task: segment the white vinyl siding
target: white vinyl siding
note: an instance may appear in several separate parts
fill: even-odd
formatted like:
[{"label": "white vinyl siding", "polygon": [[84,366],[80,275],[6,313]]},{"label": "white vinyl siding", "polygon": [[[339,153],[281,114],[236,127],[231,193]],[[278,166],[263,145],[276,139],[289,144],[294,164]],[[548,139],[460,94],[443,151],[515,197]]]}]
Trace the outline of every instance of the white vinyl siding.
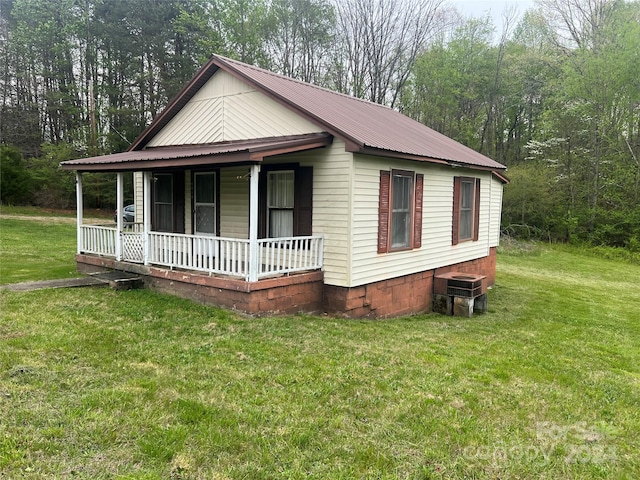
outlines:
[{"label": "white vinyl siding", "polygon": [[133,176],[134,194],[135,216],[135,221],[138,223],[144,223],[144,205],[143,182],[143,176],[142,172],[134,172]]},{"label": "white vinyl siding", "polygon": [[[350,286],[356,286],[483,257],[488,255],[491,184],[489,172],[469,171],[463,172],[467,176],[481,178],[481,195],[479,240],[467,242],[456,246],[452,246],[453,181],[454,173],[459,176],[462,171],[445,167],[366,156],[355,155],[355,195],[353,227],[353,262]],[[377,222],[380,170],[401,169],[424,173],[422,246],[420,249],[377,254]]]},{"label": "white vinyl siding", "polygon": [[500,240],[501,217],[503,188],[503,183],[499,179],[492,175],[491,182],[490,181],[491,206],[489,222],[489,247],[498,247]]},{"label": "white vinyl siding", "polygon": [[323,130],[277,102],[225,72],[219,69],[212,77],[148,144],[149,147],[159,146],[210,143],[224,141],[293,135],[319,132]]},{"label": "white vinyl siding", "polygon": [[220,235],[223,237],[234,238],[248,238],[249,222],[249,167],[238,167],[224,168],[220,169]]},{"label": "white vinyl siding", "polygon": [[312,231],[313,235],[322,235],[324,239],[324,282],[331,285],[342,286],[349,286],[348,280],[350,272],[352,244],[350,240],[351,236],[351,225],[352,213],[350,208],[353,193],[352,154],[345,151],[345,144],[335,138],[333,144],[325,148],[299,154],[291,155],[292,161],[297,161],[302,166],[313,166],[313,220]]}]

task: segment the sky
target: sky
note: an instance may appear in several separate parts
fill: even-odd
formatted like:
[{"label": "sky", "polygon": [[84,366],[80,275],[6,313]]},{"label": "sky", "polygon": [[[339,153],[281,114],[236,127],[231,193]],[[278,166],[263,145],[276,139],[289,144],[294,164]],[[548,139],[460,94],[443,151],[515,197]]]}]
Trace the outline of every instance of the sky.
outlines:
[{"label": "sky", "polygon": [[499,33],[502,28],[502,15],[506,7],[516,6],[519,19],[526,10],[534,7],[534,0],[448,0],[447,4],[455,7],[465,15],[471,17],[480,17],[489,11],[493,20],[493,22]]}]

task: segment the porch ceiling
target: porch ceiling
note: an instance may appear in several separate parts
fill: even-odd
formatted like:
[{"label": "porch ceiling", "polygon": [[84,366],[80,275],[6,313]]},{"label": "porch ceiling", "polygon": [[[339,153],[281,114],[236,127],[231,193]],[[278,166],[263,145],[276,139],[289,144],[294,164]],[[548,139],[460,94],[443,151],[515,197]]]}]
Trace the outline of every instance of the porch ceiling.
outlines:
[{"label": "porch ceiling", "polygon": [[257,163],[262,161],[265,157],[308,150],[323,147],[332,143],[333,137],[327,133],[314,133],[294,136],[266,138],[201,145],[186,145],[150,148],[108,155],[65,161],[60,164],[63,169],[82,171],[134,171],[175,167],[186,168],[207,165],[216,165],[221,166],[242,163]]}]

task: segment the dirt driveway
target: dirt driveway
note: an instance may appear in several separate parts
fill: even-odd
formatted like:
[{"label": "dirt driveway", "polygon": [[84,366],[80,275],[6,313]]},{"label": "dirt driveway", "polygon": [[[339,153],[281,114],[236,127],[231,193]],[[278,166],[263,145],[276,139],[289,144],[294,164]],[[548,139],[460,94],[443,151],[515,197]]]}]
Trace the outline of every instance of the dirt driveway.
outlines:
[{"label": "dirt driveway", "polygon": [[[0,214],[0,219],[13,219],[34,221],[46,223],[52,223],[75,224],[77,221],[75,217],[49,216],[24,215],[16,214]],[[83,218],[83,223],[88,224],[111,224],[113,222],[105,218]]]}]

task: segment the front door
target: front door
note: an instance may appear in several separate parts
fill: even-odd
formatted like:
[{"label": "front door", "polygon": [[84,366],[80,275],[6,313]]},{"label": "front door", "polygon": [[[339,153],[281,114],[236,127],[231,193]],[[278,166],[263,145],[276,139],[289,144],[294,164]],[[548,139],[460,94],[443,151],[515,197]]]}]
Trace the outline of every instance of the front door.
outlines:
[{"label": "front door", "polygon": [[197,235],[214,235],[218,232],[217,227],[216,176],[216,172],[196,172],[194,175],[194,233]]},{"label": "front door", "polygon": [[155,173],[153,176],[153,183],[152,188],[153,192],[152,221],[152,230],[160,232],[179,233],[184,233],[184,217],[185,191],[184,172],[171,172],[169,173]]}]

